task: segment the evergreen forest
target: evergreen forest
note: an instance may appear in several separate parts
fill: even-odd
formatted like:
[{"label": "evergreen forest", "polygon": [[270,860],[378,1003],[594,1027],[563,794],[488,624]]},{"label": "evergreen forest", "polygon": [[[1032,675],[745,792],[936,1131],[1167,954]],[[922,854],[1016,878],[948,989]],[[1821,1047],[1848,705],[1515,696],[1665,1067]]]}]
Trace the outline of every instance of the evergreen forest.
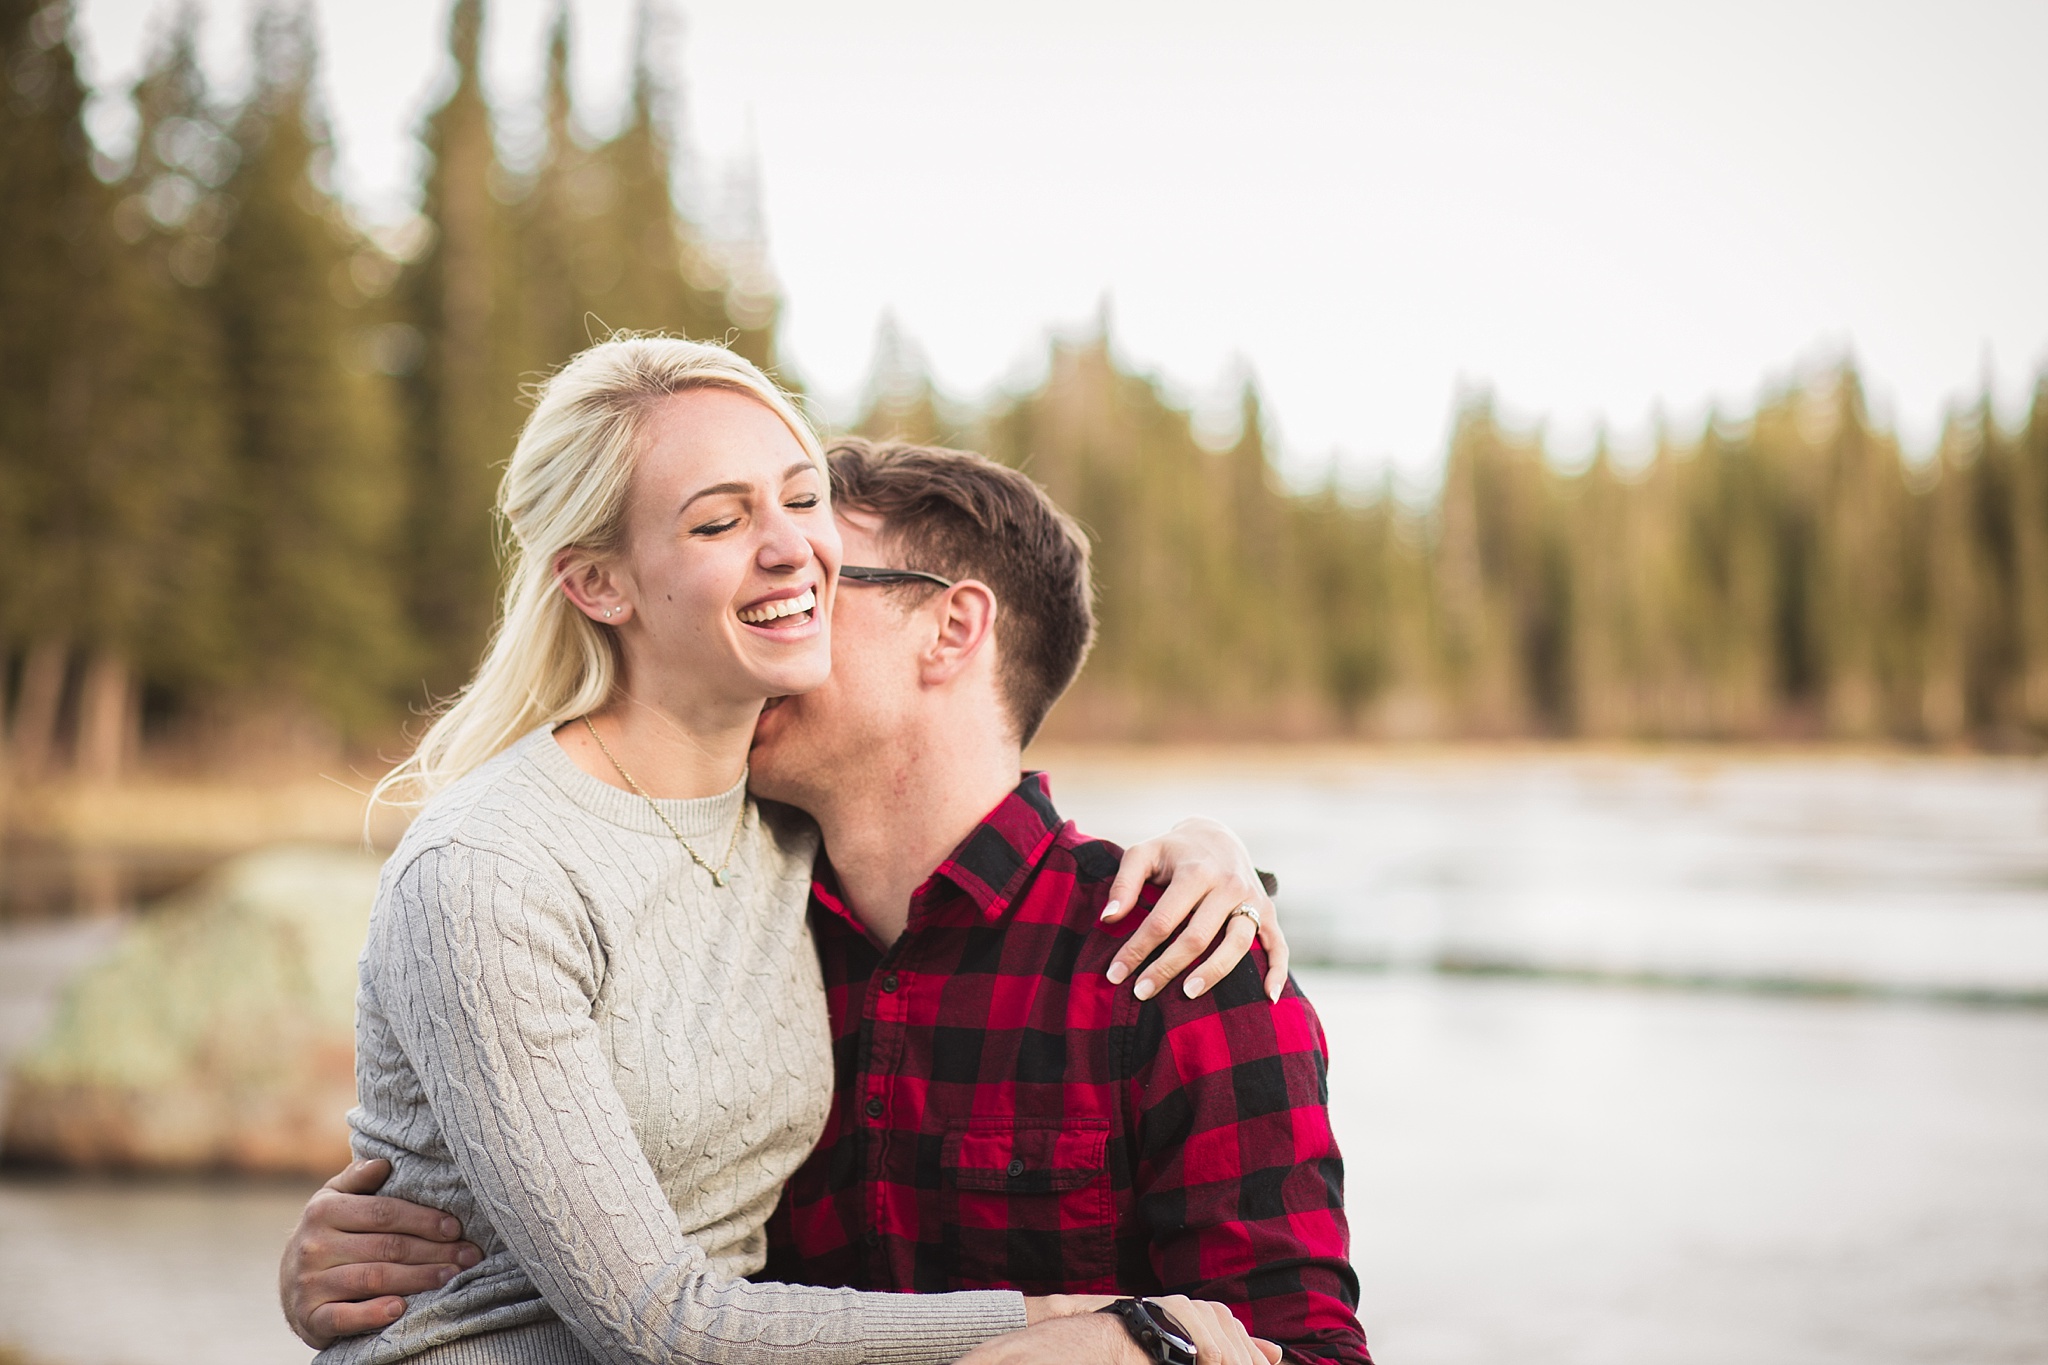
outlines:
[{"label": "evergreen forest", "polygon": [[[656,329],[727,342],[801,391],[777,357],[778,295],[758,244],[717,241],[680,209],[674,100],[640,42],[623,126],[602,140],[584,132],[569,94],[567,11],[551,33],[538,151],[508,159],[479,72],[486,0],[454,0],[445,93],[424,123],[420,216],[404,231],[370,231],[336,189],[307,11],[272,0],[252,24],[252,88],[232,104],[207,88],[189,7],[164,29],[132,96],[139,125],[133,154],[117,165],[88,138],[68,0],[0,0],[0,694],[5,772],[113,778],[148,749],[295,727],[386,750],[426,704],[463,684],[489,628],[499,565],[493,485],[522,420],[521,390],[607,328]],[[1120,362],[1106,330],[1054,344],[1038,386],[969,406],[948,401],[886,331],[857,432],[980,449],[1030,472],[1090,531],[1103,625],[1094,657],[1047,730],[1053,738],[1558,738],[1871,741],[2034,749],[2048,739],[2048,374],[2018,427],[2002,426],[1987,395],[1957,401],[1932,458],[1913,460],[1870,413],[1853,366],[1787,383],[1625,462],[1605,450],[1568,469],[1478,394],[1460,405],[1437,492],[1421,507],[1379,489],[1283,482],[1255,388],[1246,384],[1236,442],[1216,450],[1163,383]]]}]

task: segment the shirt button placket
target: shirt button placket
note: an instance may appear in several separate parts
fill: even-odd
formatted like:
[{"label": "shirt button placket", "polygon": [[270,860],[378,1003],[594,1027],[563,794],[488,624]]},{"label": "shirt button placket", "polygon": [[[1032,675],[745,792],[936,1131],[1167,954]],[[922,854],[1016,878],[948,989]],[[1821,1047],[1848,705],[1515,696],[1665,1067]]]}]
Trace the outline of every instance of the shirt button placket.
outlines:
[{"label": "shirt button placket", "polygon": [[[887,1233],[895,1231],[885,1191],[889,1186],[891,1136],[885,1119],[890,1116],[895,1088],[892,1082],[903,1048],[909,998],[900,971],[886,970],[871,979],[873,985],[865,997],[871,1044],[861,1079],[870,1093],[861,1107],[873,1136],[869,1142],[870,1230],[863,1239],[872,1258],[870,1268],[879,1283],[889,1280]],[[893,1116],[896,1123],[905,1121],[905,1114],[899,1108]]]}]

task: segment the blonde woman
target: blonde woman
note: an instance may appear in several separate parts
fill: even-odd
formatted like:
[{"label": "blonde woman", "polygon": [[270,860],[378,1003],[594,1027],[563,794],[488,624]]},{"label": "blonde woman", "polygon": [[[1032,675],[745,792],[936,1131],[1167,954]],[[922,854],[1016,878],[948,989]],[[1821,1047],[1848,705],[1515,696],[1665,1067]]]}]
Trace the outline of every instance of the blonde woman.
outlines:
[{"label": "blonde woman", "polygon": [[[752,365],[722,349],[663,337],[617,338],[583,352],[545,385],[509,464],[500,505],[516,546],[498,629],[477,675],[381,791],[424,802],[385,871],[360,972],[356,1151],[394,1167],[384,1192],[455,1214],[483,1259],[410,1303],[383,1331],[331,1345],[321,1362],[755,1362],[939,1364],[1040,1317],[1098,1306],[997,1291],[911,1296],[746,1283],[764,1261],[764,1220],[822,1129],[833,1083],[824,997],[804,914],[816,836],[800,817],[763,810],[745,792],[746,753],[764,701],[823,682],[840,554],[818,442],[788,399]],[[1217,1307],[1214,1365],[1266,1360]]]}]

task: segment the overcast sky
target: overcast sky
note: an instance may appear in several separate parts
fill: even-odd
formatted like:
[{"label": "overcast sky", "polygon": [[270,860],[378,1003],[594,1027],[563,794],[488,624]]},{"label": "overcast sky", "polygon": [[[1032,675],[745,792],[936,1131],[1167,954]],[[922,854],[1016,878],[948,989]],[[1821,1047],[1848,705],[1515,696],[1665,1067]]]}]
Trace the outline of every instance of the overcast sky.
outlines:
[{"label": "overcast sky", "polygon": [[[831,396],[858,390],[885,310],[924,348],[942,385],[962,397],[1029,380],[1049,334],[1087,329],[1107,296],[1122,354],[1209,406],[1246,368],[1261,382],[1281,442],[1303,469],[1338,453],[1361,470],[1388,463],[1425,481],[1437,463],[1459,388],[1490,384],[1511,412],[1545,421],[1558,449],[1582,451],[1603,419],[1623,443],[1641,443],[1658,408],[1689,424],[1713,401],[1741,408],[1772,375],[1853,349],[1879,404],[1917,448],[1930,444],[1945,404],[1991,375],[2014,412],[2048,354],[2048,3],[1720,0],[1713,4],[1559,3],[1037,0],[1023,7],[912,0],[688,0],[671,64],[712,187],[727,163],[758,155],[772,257],[788,296],[784,350],[807,382]],[[417,173],[411,135],[439,79],[446,5],[432,0],[318,0],[329,101],[350,193],[376,217],[403,214]],[[579,95],[591,124],[610,127],[622,101],[632,0],[573,0]],[[549,0],[491,0],[488,79],[514,125],[537,89]],[[115,93],[133,77],[161,0],[78,0],[89,75]],[[208,59],[224,87],[239,84],[249,10],[243,0],[206,3]],[[95,111],[95,129],[118,141],[122,111],[111,100]]]}]

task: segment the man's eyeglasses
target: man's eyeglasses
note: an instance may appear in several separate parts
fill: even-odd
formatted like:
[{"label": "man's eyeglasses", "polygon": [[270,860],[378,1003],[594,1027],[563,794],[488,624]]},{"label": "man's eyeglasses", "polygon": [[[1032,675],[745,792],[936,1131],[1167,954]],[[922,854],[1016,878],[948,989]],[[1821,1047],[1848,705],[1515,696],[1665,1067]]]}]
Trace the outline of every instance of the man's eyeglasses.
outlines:
[{"label": "man's eyeglasses", "polygon": [[915,582],[924,582],[947,588],[954,586],[954,581],[935,574],[919,570],[843,565],[840,570],[841,580],[877,585],[893,585]]}]

